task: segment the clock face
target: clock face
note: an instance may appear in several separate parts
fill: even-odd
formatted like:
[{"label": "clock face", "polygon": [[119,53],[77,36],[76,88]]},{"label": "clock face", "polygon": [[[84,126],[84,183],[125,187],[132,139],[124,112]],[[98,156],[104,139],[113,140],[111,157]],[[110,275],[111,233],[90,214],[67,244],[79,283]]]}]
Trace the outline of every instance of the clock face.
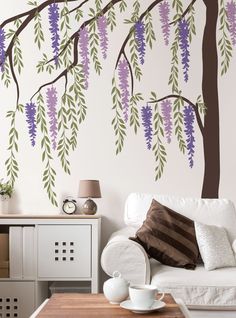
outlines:
[{"label": "clock face", "polygon": [[76,203],[76,201],[74,200],[67,200],[69,199],[65,200],[63,203],[63,207],[62,205],[63,212],[65,212],[67,214],[71,214],[75,213],[77,208]]}]

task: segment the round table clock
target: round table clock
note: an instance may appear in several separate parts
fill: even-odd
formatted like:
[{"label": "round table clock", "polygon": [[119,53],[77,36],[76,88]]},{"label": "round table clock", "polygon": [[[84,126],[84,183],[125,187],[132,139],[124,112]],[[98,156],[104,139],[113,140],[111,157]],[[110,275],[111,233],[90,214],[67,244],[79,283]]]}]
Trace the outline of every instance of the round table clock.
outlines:
[{"label": "round table clock", "polygon": [[76,200],[72,199],[65,199],[63,202],[62,209],[64,213],[69,214],[73,214],[75,213],[77,209]]}]

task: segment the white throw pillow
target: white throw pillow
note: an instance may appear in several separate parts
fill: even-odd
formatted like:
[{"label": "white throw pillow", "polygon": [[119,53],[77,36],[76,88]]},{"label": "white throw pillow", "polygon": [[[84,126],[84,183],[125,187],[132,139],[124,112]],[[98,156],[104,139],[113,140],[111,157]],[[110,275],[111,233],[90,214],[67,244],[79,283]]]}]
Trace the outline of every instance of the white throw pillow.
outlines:
[{"label": "white throw pillow", "polygon": [[225,267],[229,267],[236,266],[236,262],[234,254],[225,229],[221,227],[210,225],[203,224],[195,221],[195,226],[196,236],[201,256],[204,263],[205,269],[209,271],[218,268]]}]

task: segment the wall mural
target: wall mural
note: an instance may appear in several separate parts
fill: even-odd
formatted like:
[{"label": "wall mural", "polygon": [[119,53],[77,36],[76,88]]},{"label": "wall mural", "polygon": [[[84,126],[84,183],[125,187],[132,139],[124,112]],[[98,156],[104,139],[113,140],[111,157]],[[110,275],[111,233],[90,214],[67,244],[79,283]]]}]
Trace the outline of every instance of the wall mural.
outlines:
[{"label": "wall mural", "polygon": [[[89,90],[90,72],[92,67],[99,76],[102,71],[102,65],[111,51],[117,55],[112,82],[111,98],[114,117],[111,123],[115,134],[116,155],[122,150],[129,125],[137,133],[138,129],[143,128],[147,149],[152,151],[156,161],[155,176],[157,181],[162,176],[167,158],[166,145],[176,138],[181,152],[187,156],[189,167],[193,169],[195,149],[195,128],[199,129],[203,139],[205,168],[202,191],[202,197],[218,197],[220,170],[219,124],[218,79],[218,49],[220,54],[221,75],[225,74],[229,68],[232,55],[232,48],[236,43],[236,2],[232,0],[224,1],[202,0],[205,6],[206,18],[202,43],[202,83],[202,90],[194,102],[182,93],[184,87],[180,87],[180,82],[188,83],[191,60],[190,48],[196,34],[195,21],[195,4],[201,0],[192,0],[186,5],[180,0],[166,0],[144,1],[113,0],[109,2],[102,0],[47,0],[39,4],[35,1],[28,1],[29,10],[8,18],[0,24],[0,61],[2,82],[7,89],[13,81],[16,91],[16,107],[6,113],[11,125],[9,133],[9,156],[6,162],[7,173],[13,185],[18,175],[18,164],[17,160],[18,138],[17,118],[20,113],[24,113],[31,145],[40,144],[42,160],[44,167],[42,181],[52,204],[57,205],[55,189],[56,172],[53,167],[53,152],[57,153],[64,171],[70,175],[69,153],[76,149],[79,126],[86,118],[85,90]],[[171,52],[169,83],[169,93],[165,96],[158,96],[156,92],[150,92],[150,98],[144,98],[143,93],[135,90],[135,84],[141,80],[146,57],[146,52],[158,44],[152,21],[158,17],[161,24],[161,31],[157,36],[162,36],[166,49]],[[21,48],[21,34],[32,24],[34,28],[34,49],[42,51],[42,58],[36,66],[37,73],[45,72],[51,75],[51,81],[42,83],[28,101],[22,101],[19,79],[23,68],[27,68]],[[128,10],[130,17],[123,22],[130,26],[118,52],[114,52],[109,46],[109,39],[114,33],[120,15],[127,12],[128,5],[133,7]],[[56,84],[63,80],[65,90],[59,91]],[[43,44],[46,38],[51,38],[51,48]],[[42,13],[47,11],[47,21],[43,20]],[[85,8],[89,9],[89,16],[84,16]],[[77,29],[72,29],[72,25],[78,25]],[[146,4],[146,9],[140,9]]]}]

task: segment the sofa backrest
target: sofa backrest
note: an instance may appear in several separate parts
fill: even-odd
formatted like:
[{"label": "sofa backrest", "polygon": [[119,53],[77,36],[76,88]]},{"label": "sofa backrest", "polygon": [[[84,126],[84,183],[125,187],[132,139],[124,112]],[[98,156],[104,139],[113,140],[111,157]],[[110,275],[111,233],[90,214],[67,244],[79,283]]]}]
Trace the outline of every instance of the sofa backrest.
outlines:
[{"label": "sofa backrest", "polygon": [[162,195],[138,193],[132,193],[126,198],[124,220],[126,225],[135,227],[137,228],[141,226],[146,217],[147,212],[151,204],[153,198],[177,212],[191,219],[202,223],[224,227],[227,231],[231,242],[236,238],[236,211],[233,202],[227,199],[211,199],[189,198],[176,197],[167,195]]}]

